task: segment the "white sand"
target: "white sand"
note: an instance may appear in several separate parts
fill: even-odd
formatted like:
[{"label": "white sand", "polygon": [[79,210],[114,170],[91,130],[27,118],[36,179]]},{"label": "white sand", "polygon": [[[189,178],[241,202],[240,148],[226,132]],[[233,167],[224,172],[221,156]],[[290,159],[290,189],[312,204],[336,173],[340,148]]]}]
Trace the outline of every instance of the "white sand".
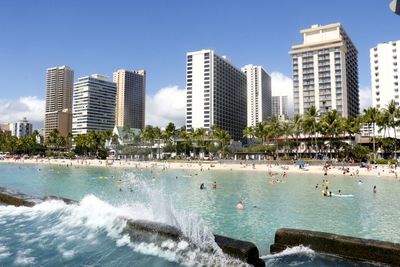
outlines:
[{"label": "white sand", "polygon": [[[266,175],[281,175],[285,172],[288,174],[292,173],[305,174],[319,174],[323,177],[324,173],[323,166],[307,166],[304,171],[296,165],[279,165],[256,164],[253,166],[251,161],[239,163],[240,161],[234,164],[222,163],[206,161],[207,162],[177,162],[155,161],[145,161],[109,160],[98,160],[80,159],[76,160],[64,159],[21,159],[17,160],[13,159],[7,159],[5,160],[1,160],[0,163],[42,164],[49,164],[63,166],[88,166],[114,168],[138,168],[143,169],[148,168],[152,169],[157,168],[191,170],[197,171],[211,169],[215,170],[248,171],[252,171],[265,172]],[[378,165],[377,168],[370,169],[357,167],[349,167],[350,172],[345,174],[346,176],[359,177],[372,176],[379,177],[392,178],[396,179],[396,171],[387,165]],[[328,171],[328,175],[343,175],[343,170],[338,166],[331,166]]]}]

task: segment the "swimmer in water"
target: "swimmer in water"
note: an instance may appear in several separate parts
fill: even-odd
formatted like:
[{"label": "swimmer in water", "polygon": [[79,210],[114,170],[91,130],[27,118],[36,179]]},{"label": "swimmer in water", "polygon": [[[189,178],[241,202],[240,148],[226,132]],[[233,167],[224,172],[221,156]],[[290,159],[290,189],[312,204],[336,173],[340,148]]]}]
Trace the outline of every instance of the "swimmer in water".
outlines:
[{"label": "swimmer in water", "polygon": [[319,185],[320,184],[316,184],[315,188],[317,189]]},{"label": "swimmer in water", "polygon": [[374,194],[377,193],[376,186],[376,184],[373,188],[373,192]]},{"label": "swimmer in water", "polygon": [[218,188],[217,187],[217,185],[216,181],[214,181],[212,187],[214,189]]},{"label": "swimmer in water", "polygon": [[243,205],[242,201],[239,201],[236,206],[237,209],[244,209],[244,203]]},{"label": "swimmer in water", "polygon": [[203,182],[200,186],[200,190],[206,189],[205,188],[204,184]]}]

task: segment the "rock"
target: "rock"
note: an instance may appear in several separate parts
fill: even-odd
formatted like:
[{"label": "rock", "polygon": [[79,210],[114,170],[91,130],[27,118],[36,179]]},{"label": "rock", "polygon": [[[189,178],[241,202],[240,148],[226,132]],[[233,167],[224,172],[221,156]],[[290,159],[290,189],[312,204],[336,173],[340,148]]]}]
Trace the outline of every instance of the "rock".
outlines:
[{"label": "rock", "polygon": [[259,257],[259,251],[256,245],[253,243],[246,241],[239,240],[217,235],[213,235],[215,236],[215,241],[222,250],[225,253],[235,258],[237,258],[252,265],[256,267],[261,267],[265,266],[265,262]]},{"label": "rock", "polygon": [[400,244],[375,240],[358,238],[322,232],[282,228],[276,231],[275,236],[275,244],[271,245],[270,251],[273,253],[281,252],[288,247],[292,247],[301,245],[309,247],[317,252],[331,254],[341,257],[362,261],[369,261],[386,264],[393,266],[399,266],[400,260]]},{"label": "rock", "polygon": [[0,187],[0,202],[1,202],[8,205],[21,206],[33,207],[33,206],[42,202],[42,200],[38,198],[34,198],[29,196],[7,188]]}]

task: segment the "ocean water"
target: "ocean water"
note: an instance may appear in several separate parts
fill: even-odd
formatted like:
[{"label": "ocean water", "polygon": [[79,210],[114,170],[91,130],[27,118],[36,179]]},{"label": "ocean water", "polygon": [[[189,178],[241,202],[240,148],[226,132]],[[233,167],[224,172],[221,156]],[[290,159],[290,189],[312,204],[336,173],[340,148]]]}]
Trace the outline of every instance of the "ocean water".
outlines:
[{"label": "ocean water", "polygon": [[[178,227],[199,247],[216,247],[211,238],[213,233],[250,241],[256,244],[268,266],[366,266],[368,263],[358,263],[315,253],[308,248],[297,247],[276,255],[269,255],[269,245],[273,243],[274,233],[278,228],[287,227],[314,230],[396,242],[400,242],[400,205],[398,198],[400,191],[400,182],[376,177],[352,178],[348,176],[289,175],[286,183],[273,184],[264,172],[236,171],[164,170],[79,167],[64,167],[44,165],[21,165],[0,163],[0,186],[9,188],[34,196],[57,195],[81,201],[79,205],[67,205],[58,201],[48,201],[32,208],[5,206],[0,206],[0,266],[24,265],[33,266],[173,266],[238,266],[243,264],[224,255],[217,249],[212,253],[190,248],[186,242],[175,243],[171,241],[152,244],[132,242],[123,232],[126,221],[120,218],[143,219],[167,223]],[[329,179],[329,187],[334,194],[340,189],[343,194],[352,194],[352,198],[322,197],[322,179]],[[234,207],[239,200],[244,201],[245,209],[239,211]],[[377,185],[377,194],[372,193],[373,185]],[[217,181],[217,189],[212,189],[213,181]],[[201,183],[205,184],[206,190],[199,189]]]}]

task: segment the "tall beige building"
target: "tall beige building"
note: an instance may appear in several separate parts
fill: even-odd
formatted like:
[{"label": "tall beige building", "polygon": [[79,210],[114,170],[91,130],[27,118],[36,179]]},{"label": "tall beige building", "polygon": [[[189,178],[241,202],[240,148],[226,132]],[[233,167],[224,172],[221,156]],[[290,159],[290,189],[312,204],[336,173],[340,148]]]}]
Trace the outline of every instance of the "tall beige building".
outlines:
[{"label": "tall beige building", "polygon": [[63,66],[59,67],[55,67],[47,69],[46,82],[46,108],[45,113],[44,134],[46,139],[48,135],[54,128],[58,130],[62,136],[67,136],[68,133],[72,131],[72,98],[73,86],[74,72],[69,66]]},{"label": "tall beige building", "polygon": [[294,110],[295,114],[304,114],[311,106],[315,106],[318,111],[322,114],[334,109],[347,118],[353,118],[357,116],[359,112],[358,64],[357,50],[350,38],[340,23],[325,25],[314,25],[310,28],[299,31],[303,37],[303,44],[292,46],[290,53],[293,59],[293,78],[294,100]]},{"label": "tall beige building", "polygon": [[115,121],[117,127],[132,128],[143,129],[145,126],[145,106],[146,84],[146,74],[145,70],[131,71],[121,69],[113,73],[113,82],[117,85]]}]

